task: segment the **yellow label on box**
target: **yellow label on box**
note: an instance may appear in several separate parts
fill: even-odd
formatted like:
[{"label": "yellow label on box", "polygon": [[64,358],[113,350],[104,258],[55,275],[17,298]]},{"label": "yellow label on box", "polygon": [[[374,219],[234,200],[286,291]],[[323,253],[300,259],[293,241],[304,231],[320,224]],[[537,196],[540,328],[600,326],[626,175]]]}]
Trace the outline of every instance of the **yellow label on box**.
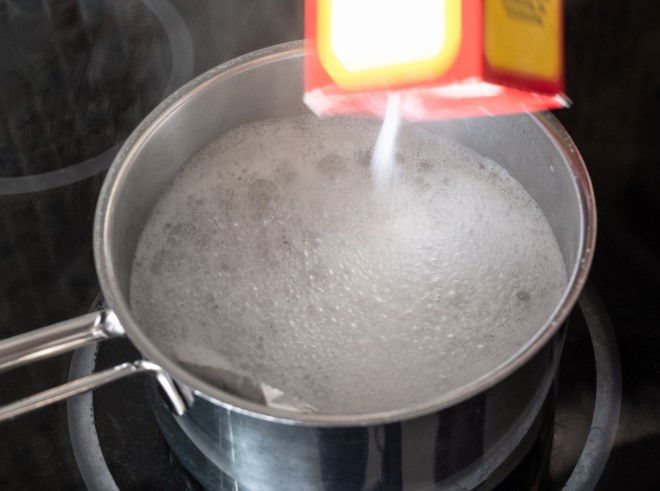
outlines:
[{"label": "yellow label on box", "polygon": [[484,43],[486,59],[492,68],[547,80],[555,80],[560,76],[561,66],[561,0],[484,0]]},{"label": "yellow label on box", "polygon": [[461,0],[318,0],[317,37],[318,56],[323,67],[338,86],[345,90],[357,90],[382,86],[393,86],[411,83],[419,83],[439,77],[451,66],[457,55],[461,40]]}]

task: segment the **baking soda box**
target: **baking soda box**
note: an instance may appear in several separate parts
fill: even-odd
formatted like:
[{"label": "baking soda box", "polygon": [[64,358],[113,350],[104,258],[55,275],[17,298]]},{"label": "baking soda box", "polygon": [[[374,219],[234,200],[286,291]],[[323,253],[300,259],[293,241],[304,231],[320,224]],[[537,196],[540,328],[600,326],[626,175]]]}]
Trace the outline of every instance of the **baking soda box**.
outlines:
[{"label": "baking soda box", "polygon": [[563,95],[563,75],[562,0],[305,0],[305,32],[307,53],[305,68],[305,103],[319,116],[341,113],[361,113],[382,117],[389,97],[396,92],[402,117],[409,120],[433,120],[536,111],[569,106],[569,100]]}]

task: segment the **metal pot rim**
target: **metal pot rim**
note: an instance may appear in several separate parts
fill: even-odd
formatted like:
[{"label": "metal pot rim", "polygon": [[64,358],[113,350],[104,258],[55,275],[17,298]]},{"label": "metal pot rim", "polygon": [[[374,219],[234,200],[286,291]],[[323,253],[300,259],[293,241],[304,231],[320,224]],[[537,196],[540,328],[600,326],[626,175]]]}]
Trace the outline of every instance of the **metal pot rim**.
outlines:
[{"label": "metal pot rim", "polygon": [[105,180],[96,209],[94,229],[94,252],[98,276],[103,293],[119,319],[132,343],[148,358],[158,364],[176,380],[192,389],[195,394],[227,409],[262,419],[287,424],[317,426],[363,426],[409,419],[432,413],[464,401],[498,383],[524,364],[553,337],[575,304],[586,281],[593,257],[596,237],[596,207],[592,185],[584,162],[571,138],[557,120],[549,112],[529,115],[569,163],[579,192],[581,221],[584,232],[580,239],[578,262],[571,274],[567,288],[560,302],[545,324],[528,342],[506,361],[474,381],[434,399],[410,408],[363,414],[332,415],[296,413],[265,406],[248,401],[221,390],[184,369],[159,350],[143,332],[132,315],[128,303],[118,282],[113,260],[112,235],[113,211],[117,205],[118,192],[127,176],[127,163],[134,159],[141,147],[157,129],[161,123],[210,82],[232,77],[237,73],[287,58],[304,56],[303,41],[296,41],[273,46],[244,55],[212,69],[196,78],[175,92],[150,113],[128,138],[116,156]]}]

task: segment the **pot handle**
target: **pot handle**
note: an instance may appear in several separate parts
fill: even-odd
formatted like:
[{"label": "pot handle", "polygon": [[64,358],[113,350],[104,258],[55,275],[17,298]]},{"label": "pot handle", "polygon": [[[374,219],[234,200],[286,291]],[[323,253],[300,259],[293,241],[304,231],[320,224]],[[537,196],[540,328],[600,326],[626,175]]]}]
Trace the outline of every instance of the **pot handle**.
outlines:
[{"label": "pot handle", "polygon": [[[100,341],[124,335],[124,330],[113,312],[108,310],[88,314],[0,341],[0,373],[33,362],[61,354]],[[124,363],[109,369],[92,374],[0,407],[0,422],[10,419],[31,411],[93,389],[130,375],[147,372],[154,374],[168,398],[172,408],[180,416],[186,411],[186,405],[178,389],[169,375],[158,364],[145,360],[139,360],[131,363]]]}]

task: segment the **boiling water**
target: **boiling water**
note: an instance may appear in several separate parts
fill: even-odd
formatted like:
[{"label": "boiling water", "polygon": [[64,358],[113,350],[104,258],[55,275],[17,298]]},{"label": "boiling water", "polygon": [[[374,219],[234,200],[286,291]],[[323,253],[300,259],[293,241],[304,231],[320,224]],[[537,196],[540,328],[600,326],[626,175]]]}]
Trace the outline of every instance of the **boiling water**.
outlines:
[{"label": "boiling water", "polygon": [[370,176],[371,147],[379,131],[379,123],[360,119],[319,120],[311,115],[253,122],[231,130],[189,161],[156,206],[139,241],[131,281],[131,304],[138,319],[161,349],[212,381],[214,369],[236,371],[286,394],[298,409],[327,413],[359,413],[396,409],[426,402],[475,379],[505,361],[536,333],[557,305],[566,284],[565,268],[555,239],[540,209],[522,187],[499,165],[458,144],[412,126],[404,126],[399,134],[396,176],[386,189],[375,187]]}]

